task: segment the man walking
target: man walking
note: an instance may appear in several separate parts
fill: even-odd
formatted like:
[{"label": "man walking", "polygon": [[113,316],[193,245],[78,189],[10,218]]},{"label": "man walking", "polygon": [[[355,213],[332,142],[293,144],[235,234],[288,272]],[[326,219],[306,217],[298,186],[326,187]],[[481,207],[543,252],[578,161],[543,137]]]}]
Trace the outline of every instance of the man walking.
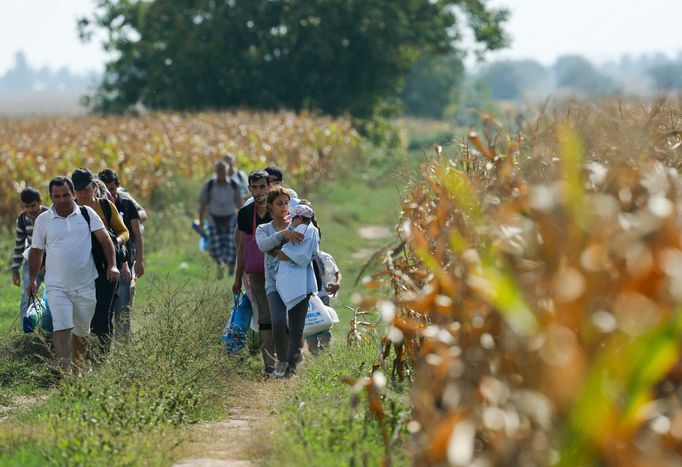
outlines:
[{"label": "man walking", "polygon": [[224,161],[219,161],[215,167],[215,176],[204,185],[199,198],[199,228],[203,235],[204,224],[206,220],[209,228],[207,233],[209,253],[217,264],[217,276],[220,280],[223,275],[223,265],[227,265],[228,271],[230,275],[234,274],[236,252],[234,236],[237,209],[241,208],[241,195],[239,183],[232,178],[228,178],[227,165]]},{"label": "man walking", "polygon": [[106,185],[107,189],[114,199],[114,203],[122,218],[130,236],[126,244],[129,269],[128,275],[122,270],[122,276],[119,282],[118,296],[114,305],[114,319],[115,331],[127,337],[130,333],[130,310],[132,306],[132,284],[144,274],[144,250],[140,214],[137,206],[126,193],[119,193],[120,183],[118,173],[108,168],[98,173],[98,178]]},{"label": "man walking", "polygon": [[92,256],[92,237],[100,243],[107,260],[106,278],[114,283],[120,276],[115,261],[114,246],[97,213],[87,206],[78,208],[74,200],[74,187],[69,177],[54,177],[48,185],[52,206],[35,220],[31,250],[29,256],[29,269],[30,281],[26,291],[33,296],[37,293],[36,278],[45,254],[45,285],[52,315],[54,344],[60,366],[67,370],[74,366],[80,369],[86,349],[86,338],[90,332],[90,324],[95,311],[96,302],[95,279],[99,276]]},{"label": "man walking", "polygon": [[261,337],[261,347],[265,375],[270,376],[274,372],[275,355],[271,316],[265,286],[265,260],[263,254],[258,247],[255,240],[256,228],[259,224],[267,223],[272,220],[267,208],[267,196],[270,185],[268,179],[268,173],[261,170],[257,170],[250,173],[248,177],[249,189],[253,197],[253,202],[241,208],[238,213],[238,222],[236,235],[237,241],[237,268],[232,289],[236,293],[242,290],[243,273],[247,273],[258,314],[259,333]]}]

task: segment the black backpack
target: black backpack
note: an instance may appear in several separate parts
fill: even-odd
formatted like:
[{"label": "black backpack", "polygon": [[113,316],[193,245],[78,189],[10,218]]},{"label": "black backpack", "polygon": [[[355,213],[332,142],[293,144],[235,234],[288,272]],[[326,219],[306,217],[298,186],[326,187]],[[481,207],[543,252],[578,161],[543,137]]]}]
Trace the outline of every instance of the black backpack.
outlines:
[{"label": "black backpack", "polygon": [[[236,181],[233,177],[228,177],[228,178],[233,189],[233,190],[240,191],[240,183]],[[213,178],[207,182],[207,190],[209,199],[210,201],[211,191],[217,179]]]},{"label": "black backpack", "polygon": [[[106,256],[102,247],[95,235],[91,231],[92,254],[95,265],[100,276],[106,275],[107,265]],[[113,243],[115,252],[116,266],[120,269],[127,258],[127,251],[126,246],[118,243],[116,234],[109,228],[105,228]],[[110,220],[112,213],[111,207],[106,199],[98,199],[100,205],[106,218]],[[87,223],[90,229],[90,216],[85,207],[81,205],[80,210]]]}]

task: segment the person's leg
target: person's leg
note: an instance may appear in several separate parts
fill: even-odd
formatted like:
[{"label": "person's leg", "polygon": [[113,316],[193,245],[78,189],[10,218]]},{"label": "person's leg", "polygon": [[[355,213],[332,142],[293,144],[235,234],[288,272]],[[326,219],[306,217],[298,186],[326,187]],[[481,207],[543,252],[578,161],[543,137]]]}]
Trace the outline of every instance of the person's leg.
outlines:
[{"label": "person's leg", "polygon": [[327,329],[327,331],[322,332],[318,338],[318,350],[323,350],[329,347],[332,337],[331,331]]},{"label": "person's leg", "polygon": [[22,276],[21,278],[23,287],[23,291],[20,303],[19,312],[20,310],[20,318],[23,320],[24,317],[28,308],[29,300],[28,294],[26,290],[28,286],[30,275],[29,277],[28,261],[25,261],[23,265],[21,270]]},{"label": "person's leg", "polygon": [[89,329],[98,337],[100,348],[105,353],[109,348],[112,331],[112,306],[114,295],[116,288],[116,284],[109,281],[104,277],[99,277],[95,280],[96,300],[96,305]]},{"label": "person's leg", "polygon": [[229,219],[227,232],[226,245],[226,256],[225,260],[227,265],[229,275],[233,275],[234,273],[236,258],[236,246],[235,241],[234,232],[236,228],[237,220],[237,215],[232,215]]},{"label": "person's leg", "polygon": [[216,263],[217,271],[217,279],[222,279],[223,274],[223,270],[221,262],[221,251],[220,240],[218,231],[217,227],[213,225],[209,225],[206,232],[207,236],[208,251],[210,255]]},{"label": "person's leg", "polygon": [[55,346],[55,350],[59,366],[66,370],[70,369],[72,361],[72,342],[71,331],[74,326],[73,321],[73,305],[71,300],[67,293],[58,289],[47,288],[47,292],[53,323],[53,337]]},{"label": "person's leg", "polygon": [[272,321],[272,328],[277,361],[282,362],[287,362],[288,343],[287,328],[287,318],[286,307],[278,292],[273,292],[267,295]]},{"label": "person's leg", "polygon": [[267,296],[265,290],[265,279],[263,275],[258,275],[250,274],[249,277],[254,300],[257,304],[258,312],[259,331],[261,338],[261,350],[265,368],[267,372],[274,368],[275,360],[275,353],[273,336],[272,331],[272,321]]},{"label": "person's leg", "polygon": [[53,331],[53,336],[55,348],[55,352],[57,356],[59,366],[64,370],[68,370],[71,368],[72,356],[72,337],[70,328],[65,330]]},{"label": "person's leg", "polygon": [[[73,354],[73,361],[79,368],[83,367],[85,354],[87,350],[87,337],[90,333],[91,323],[93,319],[98,302],[94,281],[92,285],[79,290],[72,293],[73,311],[73,326],[72,333],[74,337]],[[108,309],[111,310],[111,301]]]},{"label": "person's leg", "polygon": [[114,330],[117,335],[127,337],[130,333],[130,314],[131,292],[131,282],[121,278],[119,281],[118,292],[118,296],[114,304]]},{"label": "person's leg", "polygon": [[289,335],[289,342],[288,357],[289,369],[291,373],[295,373],[296,366],[301,362],[301,351],[303,343],[303,330],[308,307],[309,295],[288,311]]}]

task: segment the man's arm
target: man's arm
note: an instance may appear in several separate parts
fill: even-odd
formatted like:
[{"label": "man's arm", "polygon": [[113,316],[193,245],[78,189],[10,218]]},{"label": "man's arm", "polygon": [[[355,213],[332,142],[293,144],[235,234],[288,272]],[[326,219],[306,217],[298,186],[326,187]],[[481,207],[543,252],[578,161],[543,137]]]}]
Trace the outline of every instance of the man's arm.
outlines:
[{"label": "man's arm", "polygon": [[141,220],[137,219],[133,219],[131,222],[131,227],[135,240],[135,247],[136,251],[135,262],[135,274],[139,279],[144,273],[144,254],[143,239],[142,232],[140,226]]},{"label": "man's arm", "polygon": [[16,233],[15,245],[11,267],[12,275],[12,280],[15,286],[20,286],[20,276],[19,272],[23,262],[23,254],[27,237],[25,230],[21,228],[18,217],[16,221],[15,231]]},{"label": "man's arm", "polygon": [[240,292],[242,287],[242,282],[244,270],[244,251],[242,245],[242,240],[243,232],[237,228],[235,231],[235,241],[237,254],[236,263],[235,279],[232,288],[233,292],[236,293]]},{"label": "man's arm", "polygon": [[27,287],[27,294],[30,296],[35,296],[37,289],[36,280],[37,276],[42,264],[44,250],[32,247],[29,252],[29,283]]},{"label": "man's arm", "polygon": [[208,203],[202,203],[200,202],[198,211],[199,225],[200,232],[203,234],[204,232],[204,221],[205,219],[208,206]]},{"label": "man's arm", "polygon": [[119,279],[120,273],[116,265],[114,245],[109,235],[105,229],[97,229],[93,233],[99,242],[104,252],[108,267],[107,272],[107,279],[112,282],[116,282]]}]

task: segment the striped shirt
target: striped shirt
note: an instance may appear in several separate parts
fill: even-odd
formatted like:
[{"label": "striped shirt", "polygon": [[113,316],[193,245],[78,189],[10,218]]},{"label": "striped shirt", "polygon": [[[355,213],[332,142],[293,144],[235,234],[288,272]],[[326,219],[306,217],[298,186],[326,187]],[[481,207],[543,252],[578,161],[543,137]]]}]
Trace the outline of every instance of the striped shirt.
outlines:
[{"label": "striped shirt", "polygon": [[[28,216],[26,212],[22,212],[17,218],[16,223],[16,236],[15,245],[11,269],[13,271],[20,271],[24,259],[23,254],[24,250],[31,245],[34,225],[34,221]],[[45,212],[48,208],[44,206],[41,206],[41,213]]]}]

